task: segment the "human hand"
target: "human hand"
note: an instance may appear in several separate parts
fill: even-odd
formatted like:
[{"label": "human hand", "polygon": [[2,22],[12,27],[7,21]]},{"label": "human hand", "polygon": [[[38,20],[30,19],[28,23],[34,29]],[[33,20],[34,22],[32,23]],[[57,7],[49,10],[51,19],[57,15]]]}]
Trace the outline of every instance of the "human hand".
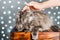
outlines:
[{"label": "human hand", "polygon": [[21,10],[23,11],[27,9],[36,10],[41,10],[43,8],[39,5],[41,4],[41,5],[43,4],[33,1],[29,2],[31,3],[26,4],[26,6]]},{"label": "human hand", "polygon": [[60,6],[60,0],[49,0],[41,3],[33,1],[31,1],[31,2],[26,4],[26,6],[21,10],[23,11],[27,9],[36,10],[42,10],[42,9],[51,7]]}]

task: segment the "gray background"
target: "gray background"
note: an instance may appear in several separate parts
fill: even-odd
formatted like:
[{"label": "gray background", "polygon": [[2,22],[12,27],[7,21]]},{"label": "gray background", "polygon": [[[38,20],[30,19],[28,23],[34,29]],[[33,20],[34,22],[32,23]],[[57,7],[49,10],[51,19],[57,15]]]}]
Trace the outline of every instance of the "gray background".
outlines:
[{"label": "gray background", "polygon": [[[10,33],[10,32],[15,25],[13,24],[15,24],[15,20],[17,12],[23,8],[27,2],[33,1],[31,0],[0,0],[0,40],[9,40],[10,36],[9,37]],[[56,6],[58,7],[53,7],[45,9],[44,9],[40,12],[47,13],[54,22],[54,23],[60,27],[60,7]],[[39,2],[43,2],[45,0],[33,0]]]}]

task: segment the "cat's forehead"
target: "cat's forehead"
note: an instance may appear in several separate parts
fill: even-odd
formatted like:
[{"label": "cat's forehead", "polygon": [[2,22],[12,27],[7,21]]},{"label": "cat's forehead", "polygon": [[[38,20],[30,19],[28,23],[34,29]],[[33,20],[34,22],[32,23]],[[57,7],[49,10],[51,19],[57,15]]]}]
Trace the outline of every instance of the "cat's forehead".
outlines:
[{"label": "cat's forehead", "polygon": [[40,12],[41,11],[31,10],[24,10],[26,11],[21,12],[23,11],[20,11],[20,15],[18,16],[37,16],[37,17],[42,15],[46,15],[45,16],[47,15]]}]

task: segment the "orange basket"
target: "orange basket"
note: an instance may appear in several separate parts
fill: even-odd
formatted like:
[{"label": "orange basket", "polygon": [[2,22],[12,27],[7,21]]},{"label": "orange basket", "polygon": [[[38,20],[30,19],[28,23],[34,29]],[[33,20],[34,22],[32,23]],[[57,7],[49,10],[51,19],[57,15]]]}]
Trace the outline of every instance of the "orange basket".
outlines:
[{"label": "orange basket", "polygon": [[10,34],[10,40],[31,40],[31,36],[30,32],[14,32]]},{"label": "orange basket", "polygon": [[[60,40],[59,37],[60,39],[60,33],[58,32],[40,32],[39,31],[37,40]],[[32,40],[31,37],[31,33],[29,32],[12,32],[10,35],[10,40]]]}]

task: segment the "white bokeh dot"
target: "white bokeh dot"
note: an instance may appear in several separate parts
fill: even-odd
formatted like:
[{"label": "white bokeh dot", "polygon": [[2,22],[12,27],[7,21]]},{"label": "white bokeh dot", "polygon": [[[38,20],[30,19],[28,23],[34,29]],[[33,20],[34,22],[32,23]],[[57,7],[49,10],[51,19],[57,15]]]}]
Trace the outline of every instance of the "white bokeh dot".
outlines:
[{"label": "white bokeh dot", "polygon": [[50,19],[53,19],[55,17],[51,16]]},{"label": "white bokeh dot", "polygon": [[57,23],[58,24],[60,24],[59,20]]},{"label": "white bokeh dot", "polygon": [[9,19],[12,19],[11,15],[10,17],[9,15]]},{"label": "white bokeh dot", "polygon": [[58,7],[57,5],[56,9],[60,8]]},{"label": "white bokeh dot", "polygon": [[1,1],[2,0],[0,0],[0,1]]},{"label": "white bokeh dot", "polygon": [[19,4],[20,4],[20,1],[16,2]]},{"label": "white bokeh dot", "polygon": [[60,16],[57,16],[58,19],[60,19]]},{"label": "white bokeh dot", "polygon": [[5,28],[6,27],[2,27],[3,31]]},{"label": "white bokeh dot", "polygon": [[57,21],[57,19],[54,19],[54,21]]},{"label": "white bokeh dot", "polygon": [[38,0],[41,2],[42,2],[42,0]]},{"label": "white bokeh dot", "polygon": [[4,37],[7,35],[3,34],[3,38]]},{"label": "white bokeh dot", "polygon": [[57,13],[60,14],[60,11]]},{"label": "white bokeh dot", "polygon": [[6,27],[9,25],[5,24],[5,28]]},{"label": "white bokeh dot", "polygon": [[10,3],[13,1],[9,0],[9,4]]},{"label": "white bokeh dot", "polygon": [[11,30],[9,29],[7,30],[8,34]]},{"label": "white bokeh dot", "polygon": [[10,37],[6,36],[7,39]]},{"label": "white bokeh dot", "polygon": [[11,9],[12,8],[15,6],[11,5]]},{"label": "white bokeh dot", "polygon": [[20,7],[17,8],[20,9]]},{"label": "white bokeh dot", "polygon": [[11,29],[14,27],[10,26],[10,30]]},{"label": "white bokeh dot", "polygon": [[48,14],[51,14],[51,11],[48,11]]},{"label": "white bokeh dot", "polygon": [[4,11],[3,14],[6,14],[6,11]]},{"label": "white bokeh dot", "polygon": [[2,21],[4,19],[2,15],[0,18]]},{"label": "white bokeh dot", "polygon": [[12,23],[10,19],[8,22],[8,23]]},{"label": "white bokeh dot", "polygon": [[55,15],[56,15],[56,12],[52,13]]},{"label": "white bokeh dot", "polygon": [[15,19],[12,20],[15,21]]},{"label": "white bokeh dot", "polygon": [[4,21],[1,21],[1,24],[4,24]]},{"label": "white bokeh dot", "polygon": [[11,11],[8,11],[8,14],[11,14]]},{"label": "white bokeh dot", "polygon": [[4,34],[4,31],[1,31],[2,34]]},{"label": "white bokeh dot", "polygon": [[3,1],[3,4],[6,4],[6,1]]},{"label": "white bokeh dot", "polygon": [[5,9],[4,5],[3,7],[2,5],[2,9]]}]

